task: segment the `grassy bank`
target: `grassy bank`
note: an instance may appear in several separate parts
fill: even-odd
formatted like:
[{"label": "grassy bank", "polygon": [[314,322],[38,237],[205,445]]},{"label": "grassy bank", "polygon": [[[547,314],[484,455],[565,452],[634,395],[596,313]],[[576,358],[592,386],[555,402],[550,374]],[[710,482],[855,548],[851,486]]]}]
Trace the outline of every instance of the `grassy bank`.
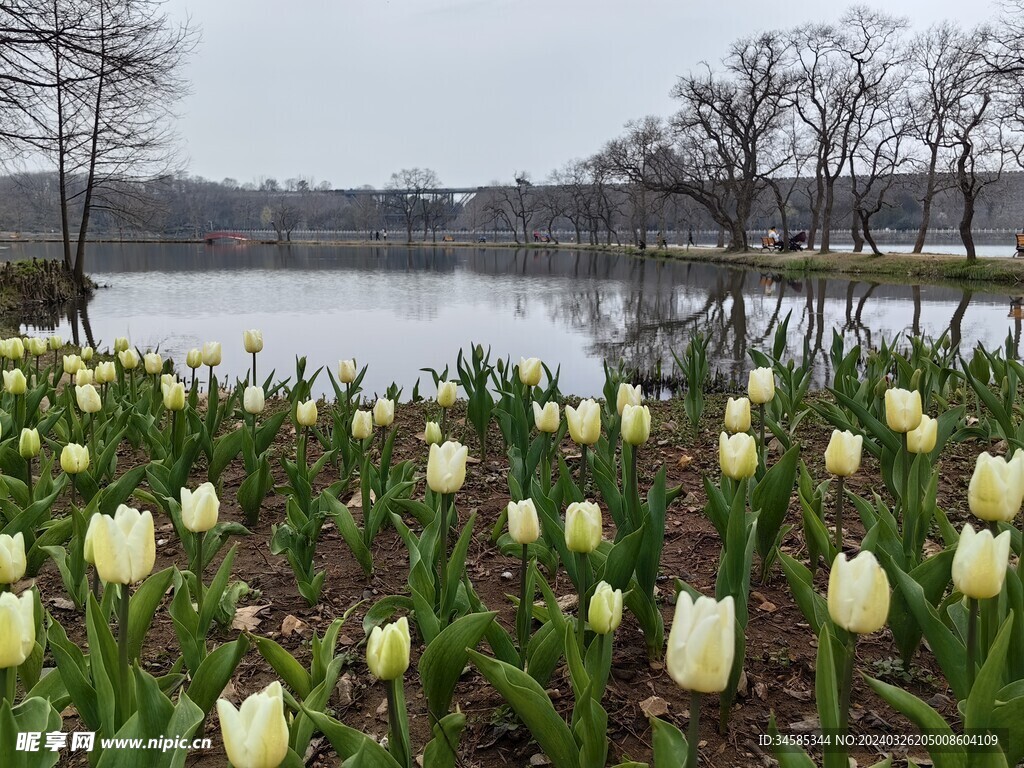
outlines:
[{"label": "grassy bank", "polygon": [[77,287],[72,276],[59,261],[33,259],[0,264],[0,335],[8,335],[14,332],[23,313],[44,309],[57,310],[69,300],[90,295],[96,286],[89,278],[84,288]]}]

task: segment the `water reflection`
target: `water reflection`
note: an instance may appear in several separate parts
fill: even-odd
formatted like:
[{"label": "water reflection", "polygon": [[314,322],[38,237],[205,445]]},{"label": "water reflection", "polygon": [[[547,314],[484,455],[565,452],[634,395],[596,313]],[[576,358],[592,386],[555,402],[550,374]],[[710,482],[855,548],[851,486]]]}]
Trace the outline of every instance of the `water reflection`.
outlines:
[{"label": "water reflection", "polygon": [[[248,361],[239,341],[244,328],[261,327],[267,340],[262,364],[285,375],[293,371],[295,351],[309,355],[311,369],[352,355],[371,366],[366,383],[369,392],[381,392],[394,379],[410,390],[421,368],[453,363],[458,347],[472,340],[491,344],[496,356],[536,355],[560,365],[563,391],[598,395],[602,381],[601,360],[620,361],[644,371],[673,371],[672,350],[680,354],[694,332],[709,333],[711,365],[727,378],[741,380],[750,367],[749,350],[769,347],[780,323],[791,313],[789,351],[798,356],[805,344],[815,363],[815,378],[819,384],[831,377],[827,357],[834,328],[851,344],[870,346],[901,333],[937,336],[948,331],[953,343],[1000,345],[1010,330],[1014,354],[1018,354],[1023,313],[1021,298],[952,287],[879,284],[867,281],[811,277],[796,281],[776,274],[700,264],[637,259],[621,255],[577,251],[497,248],[260,246],[216,247],[189,245],[95,245],[91,251],[91,275],[104,286],[87,306],[68,306],[61,316],[27,318],[26,331],[55,329],[74,339],[102,347],[126,332],[141,348],[154,347],[180,361],[188,349],[212,338],[224,342],[224,363],[231,375],[243,375]],[[6,258],[57,257],[56,246],[25,246],[2,253]]]}]

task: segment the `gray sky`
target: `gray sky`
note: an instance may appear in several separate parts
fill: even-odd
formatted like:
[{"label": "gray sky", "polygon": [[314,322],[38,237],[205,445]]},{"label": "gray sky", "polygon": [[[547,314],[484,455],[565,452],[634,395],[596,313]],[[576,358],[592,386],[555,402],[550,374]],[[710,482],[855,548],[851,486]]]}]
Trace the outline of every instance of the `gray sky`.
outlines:
[{"label": "gray sky", "polygon": [[[470,186],[511,179],[514,171],[527,170],[536,180],[571,158],[587,156],[621,131],[624,122],[649,114],[668,115],[675,109],[668,93],[676,79],[703,60],[718,61],[734,38],[764,29],[788,27],[837,18],[849,4],[822,0],[471,0],[168,0],[167,11],[178,19],[188,14],[202,29],[202,41],[187,67],[193,93],[180,104],[180,131],[190,173],[216,180],[305,177],[343,187],[384,184],[395,169],[417,166],[433,168],[447,186]],[[888,0],[871,4],[908,17],[917,29],[944,18],[974,25],[992,12],[988,0]]]}]

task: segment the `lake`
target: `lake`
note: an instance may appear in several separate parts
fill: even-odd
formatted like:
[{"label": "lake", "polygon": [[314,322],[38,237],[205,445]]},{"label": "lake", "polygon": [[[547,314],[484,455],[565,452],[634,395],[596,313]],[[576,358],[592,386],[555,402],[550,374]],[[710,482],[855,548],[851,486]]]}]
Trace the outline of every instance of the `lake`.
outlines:
[{"label": "lake", "polygon": [[[87,306],[70,307],[58,317],[25,317],[25,334],[57,332],[104,349],[122,334],[143,351],[157,349],[184,368],[185,352],[209,339],[223,342],[225,372],[242,378],[250,362],[241,343],[243,329],[262,328],[267,345],[259,357],[260,380],[273,368],[282,376],[293,376],[295,354],[308,356],[308,372],[350,356],[370,367],[363,386],[368,394],[381,393],[395,380],[409,397],[418,377],[423,395],[433,395],[432,379],[420,368],[454,369],[457,352],[473,341],[492,347],[492,358],[534,356],[561,367],[560,386],[564,393],[599,395],[603,381],[602,360],[619,361],[650,372],[659,364],[667,374],[695,331],[709,333],[712,367],[728,378],[743,378],[751,366],[748,349],[768,349],[777,326],[790,311],[791,353],[799,356],[805,337],[811,345],[818,384],[829,378],[827,354],[836,328],[852,343],[872,345],[901,333],[937,336],[947,331],[965,347],[1002,344],[1009,333],[1018,357],[1022,320],[1020,292],[990,293],[950,287],[875,284],[865,281],[824,278],[788,280],[750,270],[563,249],[447,248],[440,246],[214,246],[171,244],[92,244],[87,270],[102,287]],[[25,243],[0,251],[0,259],[57,258],[59,245]],[[314,388],[321,394],[331,389],[325,373]]]}]

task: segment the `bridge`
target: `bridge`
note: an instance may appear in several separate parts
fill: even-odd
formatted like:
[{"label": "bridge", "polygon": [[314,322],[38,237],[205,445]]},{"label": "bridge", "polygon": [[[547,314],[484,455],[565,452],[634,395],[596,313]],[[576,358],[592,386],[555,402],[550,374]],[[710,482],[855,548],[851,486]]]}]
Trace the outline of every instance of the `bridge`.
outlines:
[{"label": "bridge", "polygon": [[214,231],[204,234],[203,239],[206,244],[212,244],[225,241],[236,242],[241,242],[248,241],[248,236],[239,232],[225,231]]}]

